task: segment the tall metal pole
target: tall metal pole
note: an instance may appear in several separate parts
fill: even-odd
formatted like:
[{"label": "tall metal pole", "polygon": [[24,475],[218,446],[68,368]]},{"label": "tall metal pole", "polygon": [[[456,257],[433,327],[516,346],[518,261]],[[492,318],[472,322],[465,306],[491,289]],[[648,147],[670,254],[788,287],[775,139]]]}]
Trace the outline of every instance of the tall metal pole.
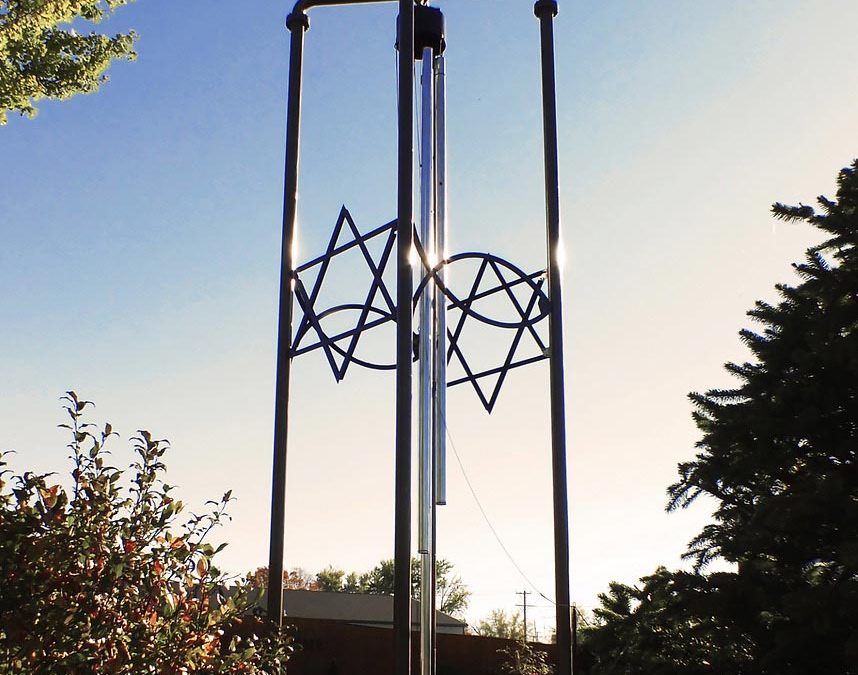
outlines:
[{"label": "tall metal pole", "polygon": [[558,12],[557,0],[537,0],[533,10],[540,23],[546,212],[548,269],[550,372],[550,395],[555,561],[556,626],[558,663],[557,675],[571,675],[572,662],[570,612],[569,539],[567,481],[564,367],[561,272],[558,257],[561,253],[558,155],[553,21]]},{"label": "tall metal pole", "polygon": [[399,54],[398,111],[398,184],[397,207],[397,318],[395,484],[394,600],[394,675],[410,675],[410,640],[411,608],[410,599],[411,491],[412,379],[412,305],[413,283],[410,256],[413,245],[412,201],[413,197],[413,119],[414,7],[413,0],[399,0],[398,31]]},{"label": "tall metal pole", "polygon": [[285,502],[289,391],[290,387],[293,295],[292,283],[294,271],[293,248],[296,216],[303,43],[304,32],[310,26],[306,14],[293,12],[287,19],[287,26],[291,34],[286,133],[286,159],[284,182],[284,202],[282,226],[278,337],[276,362],[274,451],[269,564],[269,579],[267,603],[268,619],[282,625],[283,609],[283,567],[285,524]]}]

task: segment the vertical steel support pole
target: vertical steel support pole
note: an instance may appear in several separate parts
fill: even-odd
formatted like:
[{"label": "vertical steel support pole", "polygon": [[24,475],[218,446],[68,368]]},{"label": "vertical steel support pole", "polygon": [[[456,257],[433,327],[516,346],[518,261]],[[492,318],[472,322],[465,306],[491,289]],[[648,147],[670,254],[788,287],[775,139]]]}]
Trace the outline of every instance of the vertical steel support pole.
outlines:
[{"label": "vertical steel support pole", "polygon": [[267,611],[269,620],[282,625],[283,611],[283,583],[285,520],[285,500],[289,391],[290,386],[293,294],[292,286],[294,271],[293,248],[296,217],[303,45],[304,31],[309,28],[308,16],[300,12],[290,14],[286,22],[291,34],[286,131],[286,153],[284,183],[284,201],[282,226],[278,334],[276,365],[274,425],[274,447]]},{"label": "vertical steel support pole", "polygon": [[[446,396],[447,385],[446,366],[447,338],[446,315],[446,297],[440,290],[436,290],[435,303],[435,346],[434,401],[433,418],[435,481],[435,504],[444,506],[447,502],[446,481]],[[445,84],[445,56],[439,55],[434,60],[435,80],[435,244],[436,257],[439,262],[446,258],[447,199],[446,182],[446,107]],[[443,284],[446,276],[443,266],[438,273],[438,280]]]},{"label": "vertical steel support pole", "polygon": [[411,499],[412,369],[412,305],[413,283],[410,256],[413,244],[413,119],[414,7],[413,0],[399,0],[398,37],[399,50],[398,117],[397,269],[396,412],[395,473],[394,608],[394,675],[410,675],[410,636],[411,612],[410,595]]},{"label": "vertical steel support pole", "polygon": [[[432,635],[433,619],[431,598],[434,594],[434,578],[432,562],[434,549],[433,534],[433,484],[434,480],[433,461],[433,397],[432,386],[434,357],[433,313],[434,283],[426,283],[419,301],[419,434],[419,448],[418,551],[421,555],[420,648],[421,675],[432,675]],[[427,259],[431,263],[434,257],[433,198],[434,177],[433,68],[432,49],[427,47],[422,50],[421,85],[420,174],[420,237]]]},{"label": "vertical steel support pole", "polygon": [[567,481],[563,331],[562,322],[562,293],[559,257],[561,252],[556,94],[553,21],[558,12],[557,0],[537,0],[533,11],[540,21],[546,212],[548,267],[548,293],[550,301],[549,327],[550,363],[550,397],[553,488],[557,652],[558,656],[557,675],[571,675],[572,662],[570,612],[569,539]]}]

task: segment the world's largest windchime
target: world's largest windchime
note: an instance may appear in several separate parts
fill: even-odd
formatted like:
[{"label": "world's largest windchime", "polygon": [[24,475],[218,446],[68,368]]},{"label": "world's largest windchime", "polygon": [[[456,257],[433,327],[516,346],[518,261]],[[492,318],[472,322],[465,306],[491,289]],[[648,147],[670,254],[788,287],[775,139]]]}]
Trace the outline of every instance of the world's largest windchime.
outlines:
[{"label": "world's largest windchime", "polygon": [[[549,376],[554,525],[557,675],[572,674],[563,350],[560,230],[553,23],[559,9],[556,0],[538,0],[533,8],[540,25],[546,212],[546,268],[530,273],[495,255],[471,252],[448,254],[446,245],[447,213],[444,17],[440,9],[416,0],[298,0],[286,21],[291,35],[287,109],[286,154],[276,375],[275,417],[268,601],[268,619],[280,624],[284,615],[283,586],[286,468],[291,360],[308,352],[321,351],[339,382],[351,365],[396,372],[394,574],[394,673],[411,674],[411,556],[413,364],[418,363],[418,456],[417,545],[421,566],[419,672],[423,675],[435,674],[435,511],[446,502],[446,389],[468,382],[488,412],[492,411],[508,371],[542,360],[549,361]],[[295,250],[303,43],[311,8],[398,1],[398,166],[396,219],[363,233],[343,206],[325,252],[308,262],[296,265]],[[357,250],[372,274],[365,298],[331,307],[320,307],[320,292],[333,257]],[[511,334],[510,349],[501,363],[485,369],[472,369],[460,338],[468,320]],[[390,322],[396,326],[395,360],[380,364],[360,356],[357,347],[362,335]],[[418,218],[415,224],[413,205],[415,73],[419,70],[421,116]],[[481,301],[508,301],[514,318],[501,320],[481,310]],[[327,320],[343,311],[359,316],[353,329],[327,330]],[[449,283],[448,270],[457,262],[473,276],[455,274],[458,286]],[[385,270],[395,267],[396,287],[392,293],[385,282]],[[447,378],[447,365],[454,360],[462,376]],[[368,241],[381,238],[380,254],[372,255]],[[531,348],[529,357],[520,355],[526,342]]]}]

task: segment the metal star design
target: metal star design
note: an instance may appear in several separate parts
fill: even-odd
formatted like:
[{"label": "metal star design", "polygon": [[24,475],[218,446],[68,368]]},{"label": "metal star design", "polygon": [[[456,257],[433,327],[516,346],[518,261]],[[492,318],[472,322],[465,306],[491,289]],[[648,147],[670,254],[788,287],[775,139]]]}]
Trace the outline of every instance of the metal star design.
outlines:
[{"label": "metal star design", "polygon": [[[375,364],[356,358],[355,353],[362,333],[389,321],[395,321],[395,303],[383,280],[384,271],[393,249],[396,235],[396,220],[392,221],[365,234],[361,234],[347,208],[343,205],[324,254],[295,269],[295,295],[303,312],[303,317],[295,333],[291,351],[293,357],[321,348],[324,352],[335,378],[339,383],[344,377],[351,362],[370,368],[387,369],[391,366]],[[373,277],[369,290],[363,302],[338,305],[317,313],[315,305],[333,258],[355,247],[359,250]],[[359,316],[354,328],[329,336],[322,326],[321,321],[337,312],[359,310]],[[387,238],[378,260],[374,260],[366,244],[370,239],[387,234]],[[312,289],[309,295],[299,275],[316,266],[320,266]],[[337,244],[345,226],[352,233],[352,239],[342,244]],[[317,341],[301,346],[311,331],[318,337]],[[377,296],[382,300],[383,308],[375,307]],[[371,313],[377,317],[370,319]]]},{"label": "metal star design", "polygon": [[[415,247],[423,265],[424,275],[415,292],[413,307],[429,283],[433,283],[448,302],[448,310],[459,310],[460,314],[453,327],[448,327],[448,347],[446,356],[448,364],[455,358],[466,375],[446,383],[449,388],[469,381],[485,409],[491,414],[507,375],[511,370],[548,358],[548,349],[534,326],[548,315],[550,303],[543,289],[545,278],[543,270],[527,274],[506,260],[490,254],[470,252],[454,255],[431,267],[415,232]],[[396,220],[391,221],[365,234],[360,232],[347,208],[343,205],[324,254],[296,268],[294,276],[296,298],[304,314],[295,332],[290,356],[294,357],[322,348],[336,380],[341,381],[351,363],[378,370],[393,370],[397,365],[370,362],[355,356],[361,335],[367,331],[396,320],[396,304],[383,279],[396,240]],[[333,258],[354,248],[358,249],[373,278],[363,303],[342,304],[321,310],[316,309],[320,293]],[[485,325],[513,331],[509,349],[501,365],[476,372],[470,366],[460,343],[468,318]],[[438,273],[445,267],[463,260],[480,260],[479,266],[467,295],[460,299],[444,282]],[[480,301],[500,293],[505,295],[518,317],[512,321],[495,320],[478,311]],[[321,325],[324,319],[342,311],[359,311],[358,320],[353,328],[329,335]],[[370,252],[366,242],[379,236],[386,237],[377,261]],[[537,356],[517,357],[522,344],[532,341],[540,351]],[[319,268],[310,293],[305,286],[300,275],[315,267]],[[515,295],[514,288],[524,283],[532,290],[525,303]],[[352,237],[344,243],[337,243],[346,229]],[[493,387],[483,386],[493,376],[498,376]],[[485,280],[489,280],[489,287],[481,290]]]},{"label": "metal star design", "polygon": [[[525,275],[504,261],[488,255],[472,254],[483,258],[468,294],[463,300],[457,298],[448,305],[449,309],[460,309],[461,313],[454,328],[448,330],[448,344],[447,359],[449,364],[455,355],[466,376],[447,382],[449,388],[469,381],[487,412],[491,413],[496,403],[503,384],[508,374],[512,369],[531,364],[547,358],[547,348],[534,326],[548,314],[547,298],[542,290],[545,280],[543,271]],[[485,324],[514,331],[504,362],[499,366],[474,373],[459,343],[469,316]],[[503,322],[491,320],[473,309],[475,303],[497,293],[504,293],[520,319],[516,322]],[[522,345],[522,341],[527,335],[539,349],[539,355],[517,359],[516,355]],[[514,286],[527,282],[533,288],[526,304],[522,304],[513,291]],[[480,291],[483,280],[489,271],[494,274],[497,284],[487,289]],[[480,380],[484,381],[494,375],[498,376],[490,391],[481,384]],[[517,278],[509,281],[502,269],[503,265],[515,273]]]}]

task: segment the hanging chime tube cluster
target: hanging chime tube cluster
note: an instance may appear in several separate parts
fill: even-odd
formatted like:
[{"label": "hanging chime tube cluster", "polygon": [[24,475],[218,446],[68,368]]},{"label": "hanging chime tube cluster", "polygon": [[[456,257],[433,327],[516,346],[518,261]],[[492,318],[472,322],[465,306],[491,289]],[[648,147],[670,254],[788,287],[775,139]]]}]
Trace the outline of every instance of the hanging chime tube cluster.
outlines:
[{"label": "hanging chime tube cluster", "polygon": [[[421,555],[420,651],[422,675],[435,675],[435,570],[436,548],[435,506],[446,502],[444,423],[446,396],[446,333],[445,296],[432,278],[424,287],[418,306],[419,335],[418,346],[419,368],[419,398],[418,551]],[[420,205],[419,236],[426,264],[418,267],[421,276],[427,274],[441,262],[445,251],[446,178],[444,132],[444,61],[437,48],[425,47],[421,54]]]},{"label": "hanging chime tube cluster", "polygon": [[[432,317],[435,292],[435,284],[427,283],[421,295],[419,305],[419,468],[418,474],[419,500],[418,551],[421,555],[420,650],[422,675],[432,675],[432,633],[433,619],[431,598],[434,594],[434,576],[433,477],[433,404],[432,387],[434,354],[433,325]],[[421,99],[420,182],[420,239],[428,263],[434,259],[433,158],[433,97],[432,50],[426,47],[422,55]],[[418,267],[421,273],[425,270],[422,265]]]}]

